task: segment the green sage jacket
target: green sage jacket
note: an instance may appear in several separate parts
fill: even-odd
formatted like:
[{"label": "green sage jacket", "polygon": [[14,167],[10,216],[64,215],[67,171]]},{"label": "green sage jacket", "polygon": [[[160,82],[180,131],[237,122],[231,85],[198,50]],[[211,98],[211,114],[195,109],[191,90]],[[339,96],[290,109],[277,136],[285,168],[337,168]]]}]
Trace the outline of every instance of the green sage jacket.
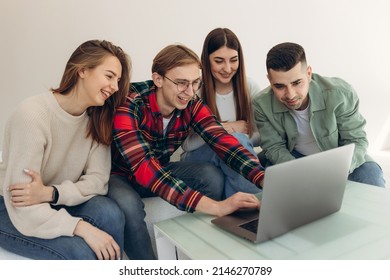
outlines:
[{"label": "green sage jacket", "polygon": [[[321,151],[323,151],[351,143],[355,143],[355,149],[350,171],[351,172],[365,162],[372,159],[367,154],[368,141],[364,129],[366,122],[364,118],[359,112],[359,99],[354,89],[346,82],[338,78],[333,78],[323,77],[317,74],[313,74],[309,88],[310,108],[310,125],[314,136]],[[294,149],[298,133],[296,124],[288,108],[278,101],[274,95],[270,85],[254,98],[253,103],[255,121],[260,133],[260,146],[264,150],[266,158],[273,164],[279,163],[294,159],[290,152]]]}]

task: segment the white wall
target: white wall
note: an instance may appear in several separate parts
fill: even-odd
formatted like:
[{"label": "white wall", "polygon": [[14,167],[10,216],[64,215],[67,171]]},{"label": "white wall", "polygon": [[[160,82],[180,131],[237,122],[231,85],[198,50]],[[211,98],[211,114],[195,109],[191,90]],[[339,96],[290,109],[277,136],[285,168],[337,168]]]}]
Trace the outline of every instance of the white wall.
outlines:
[{"label": "white wall", "polygon": [[178,42],[184,43],[200,54],[204,37],[214,27],[227,27],[233,30],[240,38],[245,54],[248,75],[257,80],[261,87],[267,86],[265,64],[266,53],[274,45],[283,41],[292,41],[302,44],[306,50],[308,61],[312,66],[314,71],[325,75],[342,77],[354,85],[361,99],[361,110],[368,122],[366,129],[371,143],[371,148],[375,148],[375,143],[389,112],[390,94],[389,73],[390,53],[388,0],[329,0],[325,1],[305,0],[266,0],[138,0],[0,0],[0,146],[5,122],[16,104],[25,98],[58,85],[65,64],[72,51],[81,43],[90,39],[106,39],[118,44],[131,56],[133,63],[133,81],[149,79],[151,62],[156,53],[167,44]]}]

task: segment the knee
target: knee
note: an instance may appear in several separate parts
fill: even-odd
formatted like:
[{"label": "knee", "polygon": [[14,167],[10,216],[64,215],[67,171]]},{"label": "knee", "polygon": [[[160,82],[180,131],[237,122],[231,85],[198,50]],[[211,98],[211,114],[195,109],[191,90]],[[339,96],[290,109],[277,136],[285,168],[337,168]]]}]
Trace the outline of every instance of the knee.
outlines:
[{"label": "knee", "polygon": [[247,144],[252,146],[252,143],[247,135],[242,133],[236,132],[232,133],[232,134],[242,145]]},{"label": "knee", "polygon": [[375,162],[366,162],[357,168],[350,174],[348,178],[349,180],[381,187],[385,187],[385,181],[383,176],[383,172],[380,166]]},{"label": "knee", "polygon": [[142,213],[144,210],[144,204],[139,194],[134,190],[133,190],[131,185],[126,183],[125,185],[121,182],[115,183],[115,181],[111,181],[109,187],[108,196],[116,202],[125,214],[125,216],[133,214],[138,212]]},{"label": "knee", "polygon": [[120,207],[113,201],[113,203],[110,203],[107,208],[105,208],[107,214],[106,215],[107,219],[117,221],[118,225],[123,226],[124,226],[125,222],[125,217],[124,213]]},{"label": "knee", "polygon": [[215,200],[221,200],[223,195],[224,181],[224,175],[221,169],[214,166],[215,165],[209,164],[205,164],[201,166],[200,165],[199,174],[203,174],[205,175],[198,179],[201,181],[199,183],[203,188],[199,190],[205,195]]},{"label": "knee", "polygon": [[139,223],[143,222],[144,219],[146,215],[146,213],[144,209],[145,206],[140,196],[134,192],[125,192],[127,193],[122,193],[122,196],[116,197],[115,200],[119,206],[124,216],[125,222],[126,222],[126,226],[130,226],[132,224],[139,225]]},{"label": "knee", "polygon": [[125,216],[122,210],[115,201],[107,197],[101,197],[104,198],[99,201],[99,207],[96,207],[96,217],[95,219],[100,221],[99,223],[103,225],[106,224],[115,224],[119,228],[123,228],[125,224]]},{"label": "knee", "polygon": [[121,199],[121,203],[119,203],[120,207],[122,210],[124,214],[126,219],[129,220],[138,221],[136,220],[141,219],[143,220],[146,215],[144,208],[145,206],[140,196],[126,196],[122,198]]}]

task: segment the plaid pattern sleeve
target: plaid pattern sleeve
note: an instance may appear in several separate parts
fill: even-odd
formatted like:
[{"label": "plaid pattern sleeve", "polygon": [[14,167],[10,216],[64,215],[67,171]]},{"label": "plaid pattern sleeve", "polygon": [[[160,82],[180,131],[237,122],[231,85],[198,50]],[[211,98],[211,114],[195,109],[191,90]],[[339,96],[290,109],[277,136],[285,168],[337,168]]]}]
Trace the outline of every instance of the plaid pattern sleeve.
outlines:
[{"label": "plaid pattern sleeve", "polygon": [[202,101],[198,100],[193,103],[192,113],[193,117],[192,125],[194,129],[206,142],[228,166],[245,177],[256,185],[260,187],[260,183],[264,178],[264,169],[259,162],[258,158],[244,148],[235,137],[226,132],[226,131],[211,112],[211,111]]},{"label": "plaid pattern sleeve", "polygon": [[[132,93],[128,96],[126,100],[117,110],[114,119],[114,125],[112,151],[112,172],[124,176],[128,177],[131,182],[147,188],[178,208],[188,212],[193,212],[203,195],[187,186],[183,181],[175,177],[167,170],[163,167],[163,163],[169,160],[169,154],[174,151],[175,147],[179,146],[186,133],[173,133],[171,137],[165,135],[163,131],[161,115],[158,111],[153,83],[152,81],[137,83],[132,85]],[[186,130],[186,126],[180,125],[181,121],[177,116],[176,124],[182,129]]]}]

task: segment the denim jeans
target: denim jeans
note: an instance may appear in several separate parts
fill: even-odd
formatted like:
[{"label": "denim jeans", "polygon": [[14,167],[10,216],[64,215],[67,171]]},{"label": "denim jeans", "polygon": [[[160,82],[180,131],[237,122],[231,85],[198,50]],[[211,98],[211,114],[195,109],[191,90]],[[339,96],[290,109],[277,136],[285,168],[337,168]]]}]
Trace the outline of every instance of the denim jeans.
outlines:
[{"label": "denim jeans", "polygon": [[[348,175],[348,180],[352,181],[371,185],[381,187],[385,187],[385,181],[383,176],[383,172],[380,166],[376,162],[372,161],[367,161],[361,165]],[[264,153],[260,153],[258,158],[262,158],[266,166],[271,165],[269,161],[265,158]],[[294,150],[290,153],[296,158],[299,158],[305,156]]]},{"label": "denim jeans", "polygon": [[[3,196],[0,196],[0,246],[9,251],[22,256],[33,259],[48,260],[92,260],[97,259],[96,255],[83,239],[78,236],[62,236],[52,239],[45,239],[23,235],[15,228],[9,218],[5,205]],[[123,252],[123,239],[124,217],[123,213],[115,202],[104,196],[95,196],[88,201],[80,205],[71,207],[59,206],[52,208],[64,208],[73,216],[82,218],[93,225],[111,235],[121,248],[121,252]]]},{"label": "denim jeans", "polygon": [[[190,162],[207,162],[213,164],[217,167],[220,168],[223,173],[225,178],[224,193],[224,197],[229,197],[237,192],[258,193],[262,191],[251,182],[225,164],[223,160],[219,158],[215,152],[206,144],[204,144],[199,148],[195,150],[188,152],[184,152],[181,156],[181,161]],[[249,152],[256,156],[253,146],[248,136],[244,134],[236,132],[232,134]]]},{"label": "denim jeans", "polygon": [[[146,215],[142,198],[146,197],[157,196],[148,189],[132,183],[125,177],[116,174],[110,176],[108,196],[115,200],[124,212],[126,221],[125,226],[125,232],[124,249],[129,259],[144,260],[156,259],[149,234],[144,219]],[[177,162],[171,162],[165,165],[165,168],[171,171],[173,175],[185,182],[190,188],[194,189],[211,198],[218,201],[222,199],[223,189],[223,176],[221,172],[213,166],[208,164]]]},{"label": "denim jeans", "polygon": [[357,168],[351,173],[349,174],[348,179],[348,180],[376,186],[381,187],[385,187],[385,181],[383,176],[383,172],[381,168],[376,162],[370,161],[371,162],[366,162]]}]

